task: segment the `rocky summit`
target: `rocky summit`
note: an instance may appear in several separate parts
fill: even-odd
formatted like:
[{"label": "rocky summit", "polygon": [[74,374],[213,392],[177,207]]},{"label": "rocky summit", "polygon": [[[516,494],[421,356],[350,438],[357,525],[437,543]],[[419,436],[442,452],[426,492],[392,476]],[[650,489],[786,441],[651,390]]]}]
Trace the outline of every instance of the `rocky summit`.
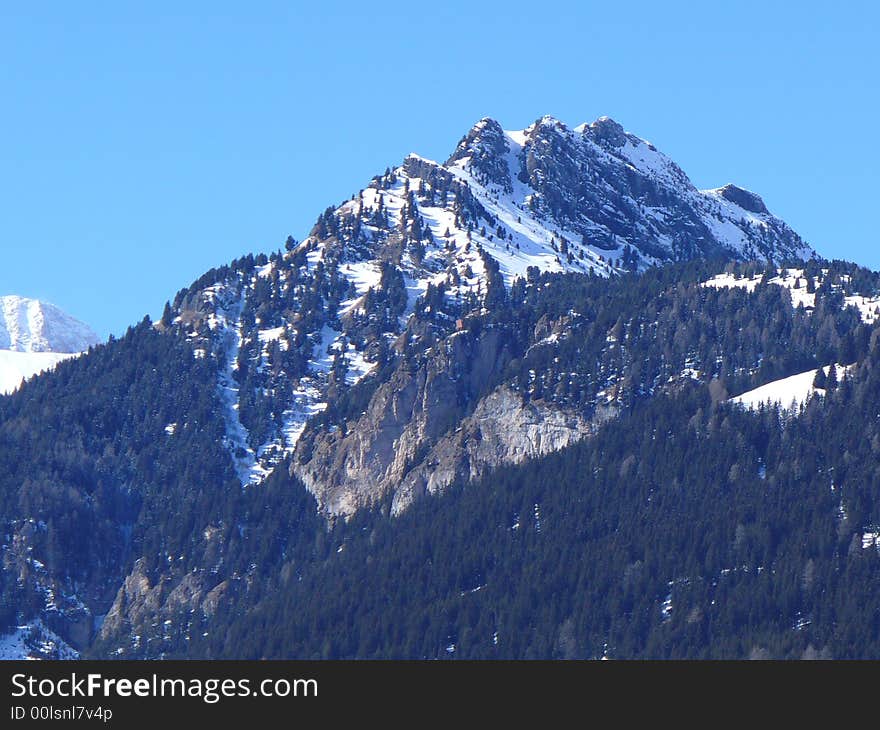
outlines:
[{"label": "rocky summit", "polygon": [[[284,457],[294,455],[292,468],[330,513],[347,514],[394,491],[398,507],[415,491],[444,482],[440,475],[420,478],[425,469],[415,468],[435,445],[431,423],[444,423],[460,399],[458,373],[479,384],[514,355],[502,346],[453,340],[439,361],[420,374],[401,374],[381,387],[348,435],[314,432],[309,420],[326,409],[342,377],[348,387],[385,365],[385,351],[425,335],[413,331],[408,318],[417,306],[452,311],[470,296],[480,301],[532,271],[610,276],[684,259],[722,257],[744,260],[780,260],[813,256],[812,249],[785,223],[768,212],[759,196],[732,185],[700,192],[672,160],[607,117],[572,128],[546,115],[522,131],[506,131],[493,118],[478,121],[443,165],[412,154],[340,205],[326,209],[303,242],[289,241],[285,254],[267,259],[252,273],[226,268],[210,273],[176,298],[166,323],[185,332],[200,354],[214,358],[219,368],[218,388],[228,405],[227,442],[243,483],[259,483]],[[537,441],[514,428],[500,432],[498,449],[469,458],[468,473],[480,473],[484,465],[536,455],[577,438],[585,429]],[[460,473],[460,463],[447,473]]]}]

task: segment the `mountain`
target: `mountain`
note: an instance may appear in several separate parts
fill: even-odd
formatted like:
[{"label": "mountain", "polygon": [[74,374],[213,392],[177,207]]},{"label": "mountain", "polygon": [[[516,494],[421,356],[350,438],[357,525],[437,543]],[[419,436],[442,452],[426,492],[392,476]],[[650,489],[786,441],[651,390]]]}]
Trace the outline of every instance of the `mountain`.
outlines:
[{"label": "mountain", "polygon": [[99,338],[88,326],[65,313],[54,305],[37,300],[14,296],[0,296],[0,348],[18,352],[36,352],[79,353],[100,342]]},{"label": "mountain", "polygon": [[[483,119],[464,137],[443,168],[468,184],[476,199],[507,226],[538,244],[550,242],[554,259],[553,238],[560,248],[567,243],[558,266],[576,270],[590,266],[642,268],[647,264],[724,254],[749,259],[807,257],[811,250],[785,223],[771,215],[759,196],[729,183],[715,190],[697,191],[683,171],[650,143],[624,131],[618,123],[607,117],[570,129],[554,118],[545,116],[523,131],[505,132],[495,120]],[[623,256],[626,245],[633,249],[628,258]],[[502,256],[502,271],[508,269]]]},{"label": "mountain", "polygon": [[0,400],[0,567],[0,645],[39,656],[317,658],[880,656],[876,629],[880,495],[873,462],[880,447],[876,410],[880,397],[880,275],[851,263],[823,260],[754,194],[731,185],[699,192],[672,161],[607,118],[574,129],[546,116],[520,132],[506,132],[494,120],[479,121],[442,165],[411,154],[343,203],[324,211],[301,243],[289,237],[282,252],[246,256],[207,272],[168,302],[159,323],[146,320]]},{"label": "mountain", "polygon": [[[814,253],[788,225],[770,214],[758,196],[731,185],[710,191],[698,191],[679,167],[652,146],[606,118],[573,129],[545,116],[523,131],[506,132],[492,119],[478,121],[442,165],[412,154],[339,206],[325,210],[304,242],[289,240],[285,256],[261,257],[257,273],[244,273],[240,265],[211,272],[176,297],[166,324],[181,328],[193,343],[220,363],[220,391],[227,404],[227,439],[243,483],[258,483],[287,455],[295,454],[295,469],[329,512],[347,514],[379,498],[400,481],[431,440],[419,418],[397,416],[399,382],[385,387],[396,394],[379,401],[346,441],[313,433],[306,423],[326,408],[341,380],[349,387],[385,364],[388,347],[400,349],[401,339],[426,336],[411,329],[407,319],[417,306],[444,312],[449,326],[478,299],[490,305],[497,292],[534,272],[572,272],[606,277],[676,260],[715,256],[753,260],[811,257]],[[541,414],[560,420],[560,430],[538,443],[526,432],[504,433],[494,455],[473,455],[478,462],[540,454],[567,444],[587,427],[571,414]],[[484,369],[471,377],[482,383],[504,352],[461,350],[455,357],[474,359]],[[434,473],[398,490],[403,505],[413,492],[450,478]],[[457,408],[458,397],[446,401],[439,395],[438,409]],[[415,399],[434,397],[413,383]],[[450,475],[462,466],[448,463],[445,473]],[[470,463],[470,472],[480,473],[482,466]]]},{"label": "mountain", "polygon": [[6,394],[18,388],[22,381],[38,373],[51,369],[59,362],[83,351],[100,342],[97,336],[88,326],[68,315],[53,305],[37,300],[12,295],[0,297],[0,394]]}]

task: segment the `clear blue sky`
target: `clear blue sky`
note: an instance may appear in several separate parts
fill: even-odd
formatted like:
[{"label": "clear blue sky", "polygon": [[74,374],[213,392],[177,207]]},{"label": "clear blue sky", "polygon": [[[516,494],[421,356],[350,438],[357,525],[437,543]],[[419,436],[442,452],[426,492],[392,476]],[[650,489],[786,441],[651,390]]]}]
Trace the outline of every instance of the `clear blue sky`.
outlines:
[{"label": "clear blue sky", "polygon": [[507,128],[521,128],[547,112],[573,125],[607,114],[675,159],[701,188],[734,182],[755,191],[823,254],[880,267],[876,233],[877,120],[880,109],[876,42],[880,13],[872,3],[668,2],[395,2],[82,2],[3,3],[0,18],[0,291],[47,299],[89,323],[101,334],[119,333],[146,313],[157,317],[165,301],[207,269],[245,253],[277,250],[288,234],[304,237],[320,210],[347,197],[410,151],[443,160],[476,119],[492,115]]}]

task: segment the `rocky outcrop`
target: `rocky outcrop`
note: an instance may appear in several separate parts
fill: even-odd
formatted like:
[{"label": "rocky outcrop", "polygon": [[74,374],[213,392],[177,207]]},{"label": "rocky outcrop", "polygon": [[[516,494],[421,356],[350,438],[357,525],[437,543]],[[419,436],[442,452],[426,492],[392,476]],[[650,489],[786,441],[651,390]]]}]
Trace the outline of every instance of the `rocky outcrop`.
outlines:
[{"label": "rocky outcrop", "polygon": [[204,614],[209,617],[214,614],[229,592],[230,586],[229,581],[223,581],[208,592],[201,604],[201,608]]},{"label": "rocky outcrop", "polygon": [[[614,412],[606,409],[590,418],[543,401],[528,402],[507,386],[492,386],[514,355],[502,330],[489,328],[479,334],[465,331],[455,333],[433,347],[427,360],[418,366],[403,364],[388,381],[378,387],[363,415],[344,429],[331,428],[308,434],[302,438],[290,469],[316,496],[327,514],[348,516],[360,508],[390,497],[393,513],[400,512],[421,494],[439,492],[455,481],[479,478],[498,465],[514,463],[558,450],[589,435],[599,423]],[[551,323],[542,321],[539,331],[552,330]]]},{"label": "rocky outcrop", "polygon": [[501,125],[495,119],[485,118],[478,122],[459,143],[456,149],[447,161],[447,165],[462,162],[468,165],[476,177],[486,185],[494,185],[508,193],[512,191],[512,183],[509,169],[505,156],[510,148]]},{"label": "rocky outcrop", "polygon": [[132,625],[140,623],[146,618],[157,613],[163,602],[164,586],[161,580],[157,585],[152,584],[145,572],[142,561],[137,561],[131,573],[126,577],[118,591],[116,598],[105,618],[100,631],[101,637],[108,637],[120,632],[127,622]]},{"label": "rocky outcrop", "polygon": [[360,507],[375,503],[400,485],[407,473],[421,462],[431,445],[472,410],[486,384],[510,362],[512,355],[501,330],[488,329],[479,335],[469,332],[456,333],[435,346],[422,364],[403,363],[386,383],[379,386],[363,415],[344,430],[330,429],[305,435],[299,442],[291,469],[317,497],[324,510],[331,514],[350,515]]},{"label": "rocky outcrop", "polygon": [[756,194],[732,184],[728,184],[718,190],[721,196],[745,210],[751,212],[764,215],[769,215],[769,212],[761,197]]},{"label": "rocky outcrop", "polygon": [[138,560],[118,590],[116,597],[101,626],[99,633],[100,638],[106,639],[126,633],[126,627],[137,627],[150,625],[157,616],[172,616],[199,612],[206,616],[213,615],[228,589],[228,581],[223,582],[209,589],[210,584],[205,574],[201,572],[188,573],[177,580],[166,574],[155,581],[151,580],[145,569],[143,560]]},{"label": "rocky outcrop", "polygon": [[67,611],[47,616],[47,625],[60,636],[64,637],[65,642],[78,651],[85,649],[89,644],[93,635],[94,620],[92,615],[85,606],[81,606],[77,611]]},{"label": "rocky outcrop", "polygon": [[481,478],[493,468],[506,464],[517,463],[562,449],[590,435],[600,423],[615,414],[612,409],[606,409],[589,421],[577,413],[565,411],[545,402],[525,402],[520,395],[502,386],[481,401],[472,415],[465,419],[459,427],[439,440],[431,449],[421,463],[407,474],[393,496],[392,513],[399,513],[421,494],[440,492],[457,480],[467,481]]}]

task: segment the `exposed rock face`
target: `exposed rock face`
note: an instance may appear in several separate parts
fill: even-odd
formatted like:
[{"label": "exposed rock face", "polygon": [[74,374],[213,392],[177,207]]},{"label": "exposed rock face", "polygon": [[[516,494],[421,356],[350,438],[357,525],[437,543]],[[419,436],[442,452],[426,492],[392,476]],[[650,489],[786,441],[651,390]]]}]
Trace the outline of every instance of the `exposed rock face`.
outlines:
[{"label": "exposed rock face", "polygon": [[[771,215],[758,196],[731,185],[715,191],[697,191],[683,170],[649,143],[625,131],[621,125],[608,117],[571,129],[551,117],[543,117],[525,131],[521,148],[516,152],[520,181],[533,191],[525,200],[527,207],[541,216],[556,221],[563,229],[575,232],[585,243],[598,249],[613,250],[625,243],[658,261],[731,254],[748,258],[809,254],[809,249],[800,237],[780,220]],[[719,197],[726,203],[717,205]]]},{"label": "exposed rock face", "polygon": [[[453,334],[435,346],[428,361],[416,368],[401,367],[374,395],[363,415],[342,433],[339,429],[310,434],[300,442],[291,470],[310,488],[327,513],[346,515],[391,495],[392,511],[397,514],[421,494],[441,491],[456,480],[478,479],[494,467],[549,453],[589,436],[597,424],[614,412],[606,408],[589,419],[544,401],[525,402],[522,396],[503,385],[492,390],[487,387],[517,353],[511,352],[501,330],[488,329],[478,335],[466,331]],[[548,322],[541,322],[539,335],[552,328]]]},{"label": "exposed rock face", "polygon": [[449,159],[447,165],[465,160],[475,175],[485,184],[495,185],[505,192],[512,192],[512,184],[509,167],[505,158],[509,145],[501,125],[493,119],[485,118],[477,123],[461,141]]},{"label": "exposed rock face", "polygon": [[[523,147],[521,179],[536,191],[530,202],[532,206],[582,236],[585,241],[604,249],[615,249],[620,239],[632,243],[649,255],[662,259],[717,253],[722,247],[706,227],[688,194],[694,188],[679,167],[635,137],[626,135],[619,124],[606,118],[573,131],[557,121],[544,118],[532,127]],[[668,224],[665,215],[647,217],[643,212],[647,207],[670,212]],[[684,233],[691,249],[682,251],[675,235]],[[645,161],[644,169],[633,164],[630,157]]]},{"label": "exposed rock face", "polygon": [[228,593],[229,591],[229,581],[222,581],[207,593],[201,605],[202,610],[206,616],[212,616]]},{"label": "exposed rock face", "polygon": [[316,495],[327,513],[349,515],[360,507],[376,502],[398,487],[406,474],[423,459],[425,450],[466,414],[468,403],[474,402],[494,372],[502,370],[512,356],[499,331],[488,330],[477,337],[467,332],[456,333],[439,344],[426,362],[414,368],[405,362],[389,380],[378,388],[363,416],[348,427],[346,435],[337,430],[315,434],[313,440],[303,439],[297,449],[292,469]]},{"label": "exposed rock face", "polygon": [[608,148],[619,148],[624,146],[629,138],[624,129],[619,123],[607,116],[603,116],[585,127],[585,133],[589,133],[595,141]]},{"label": "exposed rock face", "polygon": [[126,622],[133,623],[140,623],[148,616],[157,613],[162,604],[164,589],[162,583],[153,586],[143,570],[142,561],[137,561],[131,574],[126,577],[117,594],[116,598],[103,623],[100,633],[102,637],[111,636],[121,630]]},{"label": "exposed rock face", "polygon": [[576,413],[567,412],[544,402],[525,403],[521,396],[502,386],[481,401],[472,415],[462,421],[462,425],[439,440],[419,465],[407,474],[393,496],[392,513],[399,513],[422,493],[438,493],[457,480],[473,480],[482,477],[494,467],[514,463],[560,450],[590,435],[598,423],[613,414],[612,410],[605,411],[591,422]]},{"label": "exposed rock face", "polygon": [[224,581],[210,589],[204,573],[188,573],[175,582],[169,575],[163,575],[157,582],[151,581],[144,569],[143,560],[137,560],[132,571],[124,580],[109,611],[106,616],[99,632],[101,638],[117,636],[128,626],[148,625],[154,617],[195,613],[199,611],[204,615],[213,615],[228,588],[228,582]]},{"label": "exposed rock face", "polygon": [[759,214],[770,214],[761,197],[756,194],[732,184],[728,184],[719,189],[721,196],[747,211]]}]

